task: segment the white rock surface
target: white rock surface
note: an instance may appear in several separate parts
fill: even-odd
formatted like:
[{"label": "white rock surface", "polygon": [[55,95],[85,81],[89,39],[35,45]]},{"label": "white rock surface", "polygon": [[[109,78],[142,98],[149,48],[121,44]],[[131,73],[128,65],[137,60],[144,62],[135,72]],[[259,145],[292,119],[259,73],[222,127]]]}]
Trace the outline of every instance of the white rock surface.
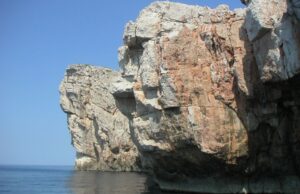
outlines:
[{"label": "white rock surface", "polygon": [[139,170],[138,163],[138,152],[130,137],[129,122],[127,117],[121,113],[112,94],[112,87],[111,83],[116,82],[121,78],[120,73],[104,68],[95,67],[87,65],[70,65],[66,72],[65,77],[60,86],[61,104],[62,109],[67,113],[69,127],[72,139],[72,143],[75,148],[77,153],[76,168],[82,170],[89,170],[96,169],[100,170],[129,171],[134,171]]},{"label": "white rock surface", "polygon": [[264,82],[270,82],[286,80],[299,73],[300,69],[300,65],[299,61],[300,55],[298,51],[300,49],[299,38],[300,24],[293,15],[294,13],[298,18],[298,12],[299,2],[296,0],[291,1],[273,0],[268,1],[258,0],[252,0],[248,5],[245,23],[249,40],[253,42],[254,47],[253,51],[255,56],[261,79]]}]

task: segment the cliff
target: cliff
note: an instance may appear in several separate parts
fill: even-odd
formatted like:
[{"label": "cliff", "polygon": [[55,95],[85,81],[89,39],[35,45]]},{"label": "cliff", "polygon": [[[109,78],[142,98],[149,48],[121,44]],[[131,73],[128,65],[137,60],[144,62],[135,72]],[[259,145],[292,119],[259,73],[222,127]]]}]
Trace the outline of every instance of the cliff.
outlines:
[{"label": "cliff", "polygon": [[60,86],[61,106],[68,116],[68,122],[73,144],[77,151],[76,168],[82,170],[147,171],[152,174],[161,188],[167,190],[219,193],[245,192],[256,193],[295,193],[299,191],[300,182],[298,178],[300,167],[300,45],[300,0],[285,1],[281,0],[253,0],[244,2],[248,8],[231,11],[225,4],[213,9],[168,2],[155,2],[143,10],[135,22],[130,21],[125,27],[124,44],[119,50],[120,73],[104,68],[85,65],[73,65],[68,68],[65,77]]}]

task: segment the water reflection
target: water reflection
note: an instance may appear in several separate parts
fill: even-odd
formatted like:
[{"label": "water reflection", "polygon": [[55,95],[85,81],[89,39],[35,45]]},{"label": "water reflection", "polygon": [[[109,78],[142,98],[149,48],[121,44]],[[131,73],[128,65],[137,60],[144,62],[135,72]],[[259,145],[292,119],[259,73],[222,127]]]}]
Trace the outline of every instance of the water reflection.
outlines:
[{"label": "water reflection", "polygon": [[158,188],[155,187],[153,183],[145,174],[135,173],[128,173],[122,172],[120,173],[116,172],[95,172],[91,171],[87,172],[83,171],[75,171],[71,178],[69,185],[71,189],[74,194],[134,194],[157,194],[161,193]]}]

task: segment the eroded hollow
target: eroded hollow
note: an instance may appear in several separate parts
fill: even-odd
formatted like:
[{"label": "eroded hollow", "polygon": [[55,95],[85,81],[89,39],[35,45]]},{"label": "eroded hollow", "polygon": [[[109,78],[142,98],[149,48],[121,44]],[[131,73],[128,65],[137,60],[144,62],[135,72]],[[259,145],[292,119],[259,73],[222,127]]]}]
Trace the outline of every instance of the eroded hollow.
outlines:
[{"label": "eroded hollow", "polygon": [[136,100],[135,100],[133,92],[126,92],[115,95],[114,96],[114,100],[115,98],[116,105],[118,109],[119,110],[125,115],[129,118],[132,118],[132,115],[135,111],[136,113]]}]

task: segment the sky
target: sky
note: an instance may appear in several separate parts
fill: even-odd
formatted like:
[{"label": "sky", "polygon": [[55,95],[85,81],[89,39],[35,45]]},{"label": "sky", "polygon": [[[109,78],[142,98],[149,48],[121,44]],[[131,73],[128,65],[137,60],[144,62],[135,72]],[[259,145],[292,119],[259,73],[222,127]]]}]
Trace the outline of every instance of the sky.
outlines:
[{"label": "sky", "polygon": [[[59,95],[58,88],[68,65],[81,63],[102,66],[118,70],[117,51],[118,47],[122,45],[122,37],[125,24],[130,20],[135,20],[141,9],[153,2],[148,0],[16,0],[0,0],[0,164],[21,165],[74,165],[75,151],[71,145],[71,139],[67,127],[66,115],[59,106]],[[244,6],[238,0],[175,0],[187,4],[208,6],[213,8],[220,4],[228,4],[231,9]]]}]

